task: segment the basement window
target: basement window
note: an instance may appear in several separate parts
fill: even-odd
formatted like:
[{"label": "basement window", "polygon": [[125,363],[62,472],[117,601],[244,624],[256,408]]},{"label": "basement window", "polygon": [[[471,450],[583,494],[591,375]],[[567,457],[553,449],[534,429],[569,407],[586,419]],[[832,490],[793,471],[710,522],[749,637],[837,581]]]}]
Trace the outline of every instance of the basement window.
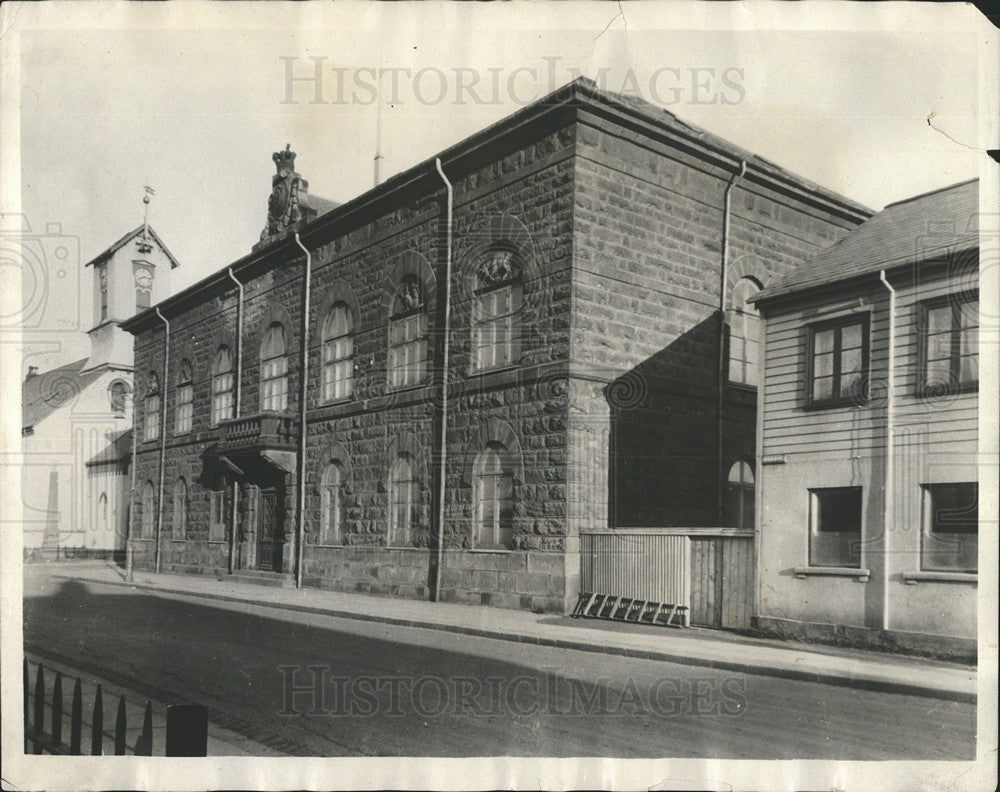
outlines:
[{"label": "basement window", "polygon": [[839,487],[835,488],[814,489],[809,491],[810,502],[809,565],[815,567],[861,568],[862,487]]},{"label": "basement window", "polygon": [[978,571],[978,482],[930,484],[922,484],[922,529],[921,570],[932,571],[973,573]]}]

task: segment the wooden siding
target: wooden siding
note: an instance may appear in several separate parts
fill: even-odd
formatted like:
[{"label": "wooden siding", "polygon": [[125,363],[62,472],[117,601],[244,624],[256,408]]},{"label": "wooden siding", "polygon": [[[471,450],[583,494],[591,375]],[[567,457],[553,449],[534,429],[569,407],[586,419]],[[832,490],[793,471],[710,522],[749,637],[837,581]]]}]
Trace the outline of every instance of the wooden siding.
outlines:
[{"label": "wooden siding", "polygon": [[[879,451],[885,438],[884,387],[888,372],[888,300],[886,290],[878,283],[850,297],[830,298],[815,297],[799,306],[766,315],[765,331],[767,369],[762,394],[763,435],[762,452],[766,455],[868,454]],[[921,427],[927,430],[921,441],[928,445],[964,443],[976,444],[978,403],[976,392],[957,393],[926,399],[917,394],[919,379],[919,315],[922,302],[976,286],[974,278],[938,278],[911,285],[897,284],[895,371],[896,427]],[[806,328],[811,323],[834,317],[867,313],[870,317],[870,373],[874,394],[871,403],[814,410],[805,408],[807,359]]]},{"label": "wooden siding", "polygon": [[754,565],[753,538],[738,536],[691,537],[691,593],[690,624],[731,629],[750,629],[753,609]]}]

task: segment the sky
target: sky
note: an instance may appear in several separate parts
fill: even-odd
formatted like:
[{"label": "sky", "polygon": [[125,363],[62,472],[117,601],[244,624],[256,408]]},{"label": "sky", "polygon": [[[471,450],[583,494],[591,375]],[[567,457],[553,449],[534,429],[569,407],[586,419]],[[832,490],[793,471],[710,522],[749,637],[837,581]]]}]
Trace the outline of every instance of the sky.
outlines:
[{"label": "sky", "polygon": [[[295,5],[99,4],[102,13],[79,15],[66,5],[57,14],[30,3],[12,24],[18,40],[6,39],[5,58],[17,57],[13,76],[6,68],[4,109],[9,125],[12,96],[20,103],[16,157],[4,158],[6,187],[16,166],[21,189],[4,195],[4,216],[20,213],[37,237],[56,229],[74,240],[78,258],[49,300],[52,326],[82,330],[91,327],[91,270],[81,266],[143,220],[143,186],[154,187],[149,220],[180,263],[170,286],[176,292],[248,253],[264,225],[275,151],[290,143],[311,193],[343,202],[372,187],[378,104],[382,104],[382,178],[403,171],[583,73],[611,90],[624,90],[665,107],[683,119],[876,210],[894,201],[976,176],[983,163],[983,37],[975,25],[975,9],[913,18],[906,27],[884,13],[811,13],[807,2],[779,14],[767,4],[595,4],[584,3]],[[80,333],[50,343],[41,365],[88,348]],[[375,69],[383,69],[380,103],[372,90]],[[310,80],[319,64],[322,86]]]}]

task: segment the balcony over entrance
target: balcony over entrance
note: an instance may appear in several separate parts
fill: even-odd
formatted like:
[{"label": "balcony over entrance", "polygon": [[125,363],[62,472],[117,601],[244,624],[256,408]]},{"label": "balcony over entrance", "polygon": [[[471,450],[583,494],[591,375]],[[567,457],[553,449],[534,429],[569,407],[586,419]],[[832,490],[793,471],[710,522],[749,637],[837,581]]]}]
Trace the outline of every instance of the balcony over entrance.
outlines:
[{"label": "balcony over entrance", "polygon": [[227,420],[220,422],[220,439],[216,449],[218,453],[258,452],[268,450],[295,451],[298,438],[297,423],[293,416],[284,413],[270,412],[262,412],[251,415]]}]

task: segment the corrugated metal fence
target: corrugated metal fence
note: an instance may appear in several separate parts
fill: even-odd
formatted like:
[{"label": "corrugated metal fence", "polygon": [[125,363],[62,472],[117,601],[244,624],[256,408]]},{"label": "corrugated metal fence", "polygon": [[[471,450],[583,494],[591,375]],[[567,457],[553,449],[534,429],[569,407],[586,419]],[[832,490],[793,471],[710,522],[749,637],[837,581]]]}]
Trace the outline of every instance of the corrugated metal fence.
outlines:
[{"label": "corrugated metal fence", "polygon": [[690,624],[733,629],[749,629],[753,608],[753,533],[727,529],[672,529],[623,529],[581,533],[581,590],[622,597],[670,603],[689,608]]}]

